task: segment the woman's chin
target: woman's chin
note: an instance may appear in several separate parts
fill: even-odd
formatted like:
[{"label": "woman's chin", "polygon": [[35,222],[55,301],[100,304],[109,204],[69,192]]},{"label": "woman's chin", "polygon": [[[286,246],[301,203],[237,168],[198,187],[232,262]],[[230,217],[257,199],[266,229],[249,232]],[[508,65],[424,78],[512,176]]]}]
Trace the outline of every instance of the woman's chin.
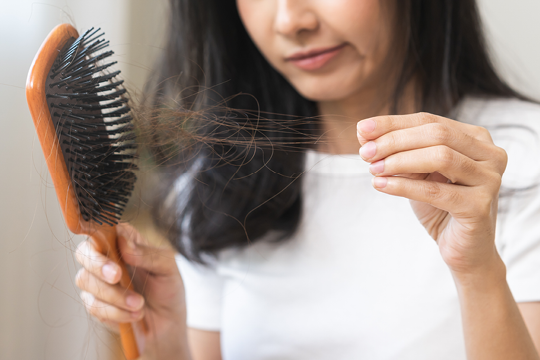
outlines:
[{"label": "woman's chin", "polygon": [[317,90],[321,91],[313,91],[313,89],[306,91],[298,91],[303,97],[311,101],[316,102],[321,102],[338,101],[347,97],[347,94],[343,93],[342,95],[341,91],[329,91],[326,89],[322,88]]},{"label": "woman's chin", "polygon": [[298,83],[291,82],[297,91],[305,98],[311,101],[317,102],[338,101],[346,98],[357,91],[358,91],[359,85],[349,81],[319,81],[322,79],[318,79],[315,81],[298,82]]}]

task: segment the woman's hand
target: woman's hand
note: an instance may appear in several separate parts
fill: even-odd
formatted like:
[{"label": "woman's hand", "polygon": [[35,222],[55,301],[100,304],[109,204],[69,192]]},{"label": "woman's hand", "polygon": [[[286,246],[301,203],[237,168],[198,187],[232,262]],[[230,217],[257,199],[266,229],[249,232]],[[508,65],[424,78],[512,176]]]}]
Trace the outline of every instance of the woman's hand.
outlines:
[{"label": "woman's hand", "polygon": [[466,274],[500,267],[501,261],[494,244],[498,194],[507,161],[506,152],[493,144],[490,133],[484,128],[425,113],[403,116],[383,116],[359,121],[357,128],[361,146],[360,153],[363,159],[371,163],[370,170],[373,175],[373,186],[379,191],[389,194],[408,198],[418,219],[437,243],[444,260],[455,275]]},{"label": "woman's hand", "polygon": [[175,359],[189,359],[186,336],[186,309],[183,283],[175,261],[174,251],[168,248],[159,248],[151,246],[134,228],[126,224],[117,225],[119,251],[126,264],[133,269],[132,277],[135,291],[126,290],[118,284],[121,277],[120,267],[103,255],[96,251],[91,241],[84,241],[77,248],[76,257],[82,267],[76,276],[76,284],[81,290],[81,296],[89,313],[112,329],[117,329],[119,323],[134,322],[144,318],[149,330],[145,332],[137,332],[137,343],[143,347],[144,358]]}]

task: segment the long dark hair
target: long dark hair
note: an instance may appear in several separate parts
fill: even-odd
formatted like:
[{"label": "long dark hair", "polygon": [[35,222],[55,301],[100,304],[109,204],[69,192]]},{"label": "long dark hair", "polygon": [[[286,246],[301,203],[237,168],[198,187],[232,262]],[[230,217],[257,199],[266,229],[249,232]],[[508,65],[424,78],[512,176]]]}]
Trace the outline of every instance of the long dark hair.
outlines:
[{"label": "long dark hair", "polygon": [[[205,254],[215,254],[222,249],[245,246],[259,240],[271,230],[275,241],[286,239],[295,231],[300,219],[302,197],[300,176],[303,171],[305,149],[313,145],[319,134],[316,104],[304,98],[266,61],[250,39],[239,17],[234,0],[171,0],[169,26],[164,57],[157,67],[150,96],[154,113],[150,121],[157,130],[153,132],[149,147],[155,160],[167,170],[156,196],[155,220],[180,253],[192,260],[202,262]],[[419,95],[420,110],[446,116],[465,95],[508,97],[521,97],[497,76],[489,57],[475,0],[395,0],[398,6],[400,34],[403,34],[404,56],[393,98],[396,110],[402,92],[413,77],[419,82],[421,91]],[[162,109],[175,108],[180,129],[192,133],[190,140],[173,137],[158,123],[167,117]],[[277,146],[258,146],[254,138],[265,138]]]}]

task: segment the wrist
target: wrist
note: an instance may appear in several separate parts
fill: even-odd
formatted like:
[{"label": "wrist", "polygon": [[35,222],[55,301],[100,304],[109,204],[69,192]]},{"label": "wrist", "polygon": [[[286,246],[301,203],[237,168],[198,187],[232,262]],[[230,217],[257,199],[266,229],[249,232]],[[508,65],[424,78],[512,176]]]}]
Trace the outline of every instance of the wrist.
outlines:
[{"label": "wrist", "polygon": [[188,341],[187,332],[186,320],[185,316],[171,316],[168,321],[162,322],[154,322],[153,327],[152,336],[147,336],[145,350],[142,359],[147,360],[161,359],[166,360],[187,360],[191,359]]},{"label": "wrist", "polygon": [[171,328],[167,334],[159,339],[156,339],[146,346],[142,359],[147,360],[191,360],[191,356],[187,336],[186,328]]},{"label": "wrist", "polygon": [[459,290],[489,291],[495,287],[503,286],[507,286],[506,279],[506,266],[496,251],[495,251],[494,255],[484,262],[481,266],[477,266],[466,270],[451,270],[455,283]]}]

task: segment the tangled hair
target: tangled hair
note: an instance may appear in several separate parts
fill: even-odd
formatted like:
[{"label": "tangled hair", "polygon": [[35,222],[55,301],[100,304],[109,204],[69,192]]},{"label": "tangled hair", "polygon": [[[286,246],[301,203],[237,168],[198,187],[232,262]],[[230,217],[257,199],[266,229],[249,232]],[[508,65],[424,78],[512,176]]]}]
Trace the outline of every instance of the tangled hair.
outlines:
[{"label": "tangled hair", "polygon": [[[205,254],[214,255],[223,249],[244,246],[259,240],[270,231],[276,234],[273,241],[281,241],[293,234],[300,220],[302,198],[300,177],[303,171],[305,150],[314,147],[321,137],[316,104],[304,98],[265,60],[248,35],[237,12],[235,0],[171,0],[169,25],[163,58],[159,63],[147,94],[153,112],[142,117],[149,131],[146,143],[154,161],[162,167],[164,175],[155,196],[154,221],[181,254],[194,261],[203,262]],[[501,80],[490,61],[475,0],[386,0],[397,2],[400,41],[404,46],[403,57],[399,64],[399,74],[392,99],[393,111],[397,112],[399,100],[407,84],[414,78],[420,85],[419,110],[446,116],[465,95],[512,97],[521,97]]]}]

